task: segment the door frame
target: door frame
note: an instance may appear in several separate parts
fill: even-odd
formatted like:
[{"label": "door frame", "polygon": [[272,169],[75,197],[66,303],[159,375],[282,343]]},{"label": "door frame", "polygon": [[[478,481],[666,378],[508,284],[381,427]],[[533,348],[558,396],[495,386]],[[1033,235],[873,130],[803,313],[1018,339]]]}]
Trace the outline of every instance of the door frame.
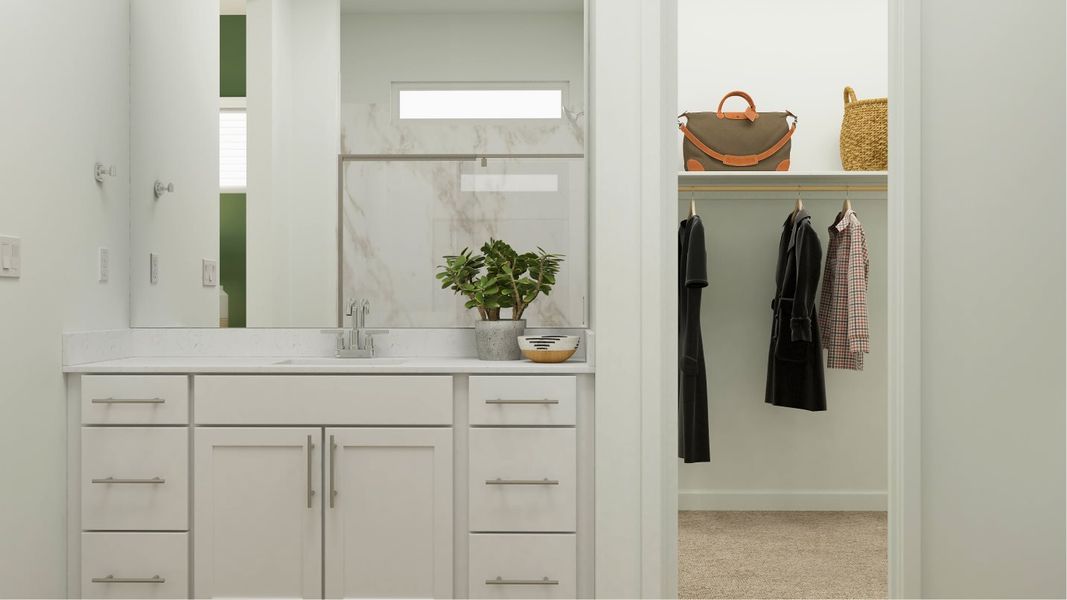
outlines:
[{"label": "door frame", "polygon": [[[656,287],[673,285],[676,203],[663,201],[677,195],[677,166],[669,150],[676,141],[672,112],[676,108],[677,0],[630,0],[607,4],[595,0],[591,2],[593,64],[626,71],[643,85],[640,98],[604,100],[603,106],[613,117],[623,111],[639,119],[640,134],[624,138],[609,130],[607,117],[593,112],[594,251],[594,327],[603,346],[597,370],[598,397],[609,387],[613,403],[597,402],[597,566],[597,596],[677,597],[677,418],[675,402],[663,399],[676,397],[674,294],[657,292]],[[921,360],[921,6],[919,0],[888,0],[890,127],[889,131],[888,250],[888,582],[890,598],[921,597],[921,434],[922,385]],[[637,34],[639,60],[626,63],[605,56],[626,47],[609,35],[597,40],[611,18]],[[614,273],[605,253],[619,260],[635,258],[636,283],[623,285],[630,298],[621,301],[618,281],[612,289],[599,281]],[[597,172],[626,158],[627,152],[640,156],[632,182],[638,186],[627,195],[617,182],[628,177],[615,168],[610,174]],[[600,97],[621,87],[616,74],[593,73],[592,107],[600,108]],[[608,344],[626,333],[631,344],[636,328],[644,351],[627,353]],[[605,568],[640,563],[639,574]],[[626,245],[642,248],[641,254],[631,256]],[[634,468],[640,469],[640,484],[633,486]],[[622,230],[631,236],[623,243],[616,240]],[[630,490],[639,491],[639,499],[628,499]]]}]

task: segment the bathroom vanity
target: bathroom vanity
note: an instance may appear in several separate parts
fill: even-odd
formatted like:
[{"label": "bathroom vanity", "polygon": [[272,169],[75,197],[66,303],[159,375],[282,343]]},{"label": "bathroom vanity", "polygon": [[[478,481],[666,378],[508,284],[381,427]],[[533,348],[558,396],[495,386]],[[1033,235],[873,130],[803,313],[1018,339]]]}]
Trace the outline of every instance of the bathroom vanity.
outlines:
[{"label": "bathroom vanity", "polygon": [[[593,597],[593,376],[588,139],[588,37],[585,1],[565,0],[523,10],[497,2],[326,0],[223,2],[201,0],[177,3],[130,2],[129,329],[64,336],[68,405],[68,595],[72,597],[431,597],[560,598]],[[527,279],[510,267],[513,294],[523,302],[483,301],[526,321],[527,332],[583,334],[577,358],[559,365],[475,361],[473,326],[483,316],[436,276],[445,258],[495,239],[560,258],[552,269],[540,263]],[[337,328],[350,325],[349,344],[335,344]]]},{"label": "bathroom vanity", "polygon": [[464,358],[339,360],[331,358],[184,358],[128,358],[68,366],[70,594],[91,598],[203,598],[227,596],[345,597],[572,598],[593,596],[593,368],[588,362],[541,365],[525,362],[490,363]]}]

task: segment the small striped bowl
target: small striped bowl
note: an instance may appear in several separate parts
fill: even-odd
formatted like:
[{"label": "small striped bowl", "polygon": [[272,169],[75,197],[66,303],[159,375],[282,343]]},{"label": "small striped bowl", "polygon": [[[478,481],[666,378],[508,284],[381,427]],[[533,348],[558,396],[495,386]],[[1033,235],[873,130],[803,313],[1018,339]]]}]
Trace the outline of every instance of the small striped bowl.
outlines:
[{"label": "small striped bowl", "polygon": [[518,341],[520,349],[525,357],[535,362],[544,363],[558,363],[566,361],[577,351],[581,336],[541,335],[543,336],[519,336]]}]

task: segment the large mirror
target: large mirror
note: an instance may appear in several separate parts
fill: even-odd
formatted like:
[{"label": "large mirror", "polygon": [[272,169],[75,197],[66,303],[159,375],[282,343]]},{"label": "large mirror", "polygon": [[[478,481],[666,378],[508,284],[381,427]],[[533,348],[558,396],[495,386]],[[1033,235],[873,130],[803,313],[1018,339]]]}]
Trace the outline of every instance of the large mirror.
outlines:
[{"label": "large mirror", "polygon": [[586,152],[586,26],[583,0],[221,0],[188,0],[177,4],[136,0],[132,5],[131,109],[132,113],[132,325],[136,327],[333,327],[342,323],[345,300],[357,297],[369,300],[368,327],[468,327],[476,316],[433,276],[445,256],[501,238],[521,251],[543,249],[566,256],[555,288],[524,314],[530,326],[579,327],[588,323],[588,206]]}]

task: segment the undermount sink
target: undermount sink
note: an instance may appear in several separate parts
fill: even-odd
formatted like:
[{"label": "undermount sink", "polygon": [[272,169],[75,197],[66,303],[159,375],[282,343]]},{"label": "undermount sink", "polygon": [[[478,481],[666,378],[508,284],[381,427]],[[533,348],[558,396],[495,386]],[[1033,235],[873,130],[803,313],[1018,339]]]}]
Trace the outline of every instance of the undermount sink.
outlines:
[{"label": "undermount sink", "polygon": [[328,357],[303,357],[287,359],[275,362],[276,365],[313,366],[365,365],[369,366],[380,365],[395,365],[404,363],[406,359],[398,358],[350,358]]}]

